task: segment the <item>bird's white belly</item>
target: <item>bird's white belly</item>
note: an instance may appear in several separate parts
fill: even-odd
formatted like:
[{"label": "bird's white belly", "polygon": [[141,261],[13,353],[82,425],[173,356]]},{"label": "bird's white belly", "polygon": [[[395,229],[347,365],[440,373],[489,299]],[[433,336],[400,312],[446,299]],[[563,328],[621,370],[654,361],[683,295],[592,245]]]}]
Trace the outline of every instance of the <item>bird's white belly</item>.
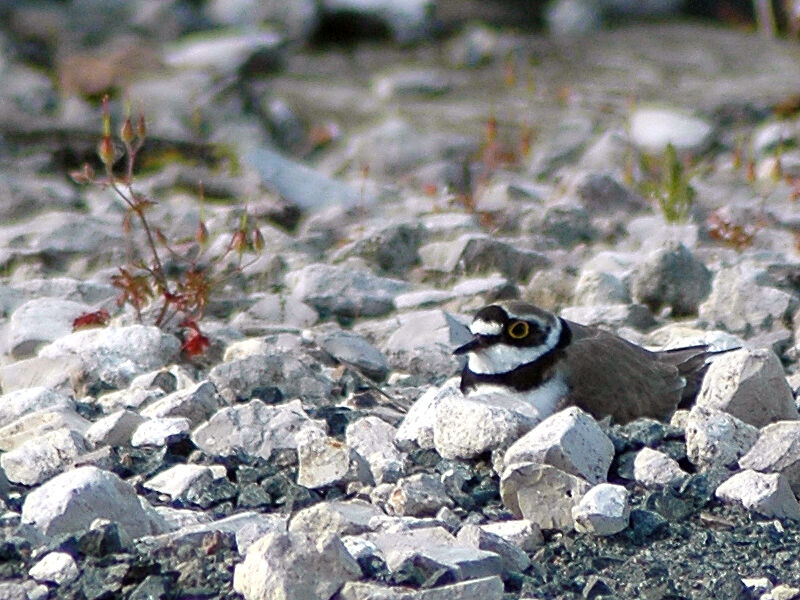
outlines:
[{"label": "bird's white belly", "polygon": [[527,405],[525,413],[542,420],[555,413],[559,402],[568,392],[566,384],[561,378],[553,377],[541,386],[525,391],[517,391],[504,386],[494,384],[480,383],[468,394],[469,399],[504,400]]}]

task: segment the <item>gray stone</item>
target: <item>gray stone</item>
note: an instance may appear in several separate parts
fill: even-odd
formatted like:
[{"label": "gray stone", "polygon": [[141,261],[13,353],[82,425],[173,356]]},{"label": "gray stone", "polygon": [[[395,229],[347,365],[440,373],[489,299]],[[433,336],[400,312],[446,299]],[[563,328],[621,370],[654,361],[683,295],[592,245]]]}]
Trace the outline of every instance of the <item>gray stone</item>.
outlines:
[{"label": "gray stone", "polygon": [[502,600],[504,587],[502,580],[499,576],[492,576],[458,582],[426,589],[414,590],[404,587],[390,587],[369,582],[346,582],[337,596],[337,600]]},{"label": "gray stone", "polygon": [[462,526],[456,537],[458,541],[469,546],[494,553],[501,557],[503,571],[507,573],[514,572],[522,572],[529,566],[531,562],[527,554],[521,549],[495,534],[488,532],[475,524]]},{"label": "gray stone", "polygon": [[629,120],[629,126],[631,141],[642,150],[650,154],[661,154],[670,143],[677,151],[695,154],[699,154],[711,143],[714,133],[712,125],[704,120],[671,107],[642,106],[631,113]]},{"label": "gray stone", "polygon": [[579,323],[592,326],[604,326],[616,330],[625,327],[631,327],[635,329],[644,330],[650,329],[655,324],[655,320],[651,312],[646,306],[639,304],[609,304],[604,305],[582,306],[571,306],[563,308],[559,314],[564,318]]},{"label": "gray stone", "polygon": [[185,417],[189,422],[191,427],[195,427],[212,416],[222,405],[222,401],[214,384],[208,380],[204,380],[187,389],[178,390],[149,404],[139,413],[145,417],[155,418],[168,417]]},{"label": "gray stone", "polygon": [[447,160],[460,164],[476,150],[478,145],[474,139],[451,133],[427,130],[423,131],[406,121],[396,117],[390,118],[369,128],[363,133],[353,136],[345,152],[346,162],[352,165],[369,165],[370,173],[392,177],[403,175],[422,165],[430,164],[440,160]]},{"label": "gray stone", "polygon": [[[606,215],[618,213],[629,214],[646,210],[649,206],[646,200],[618,181],[606,172],[589,172],[578,179],[575,184],[575,193],[586,210],[592,215]],[[584,154],[584,162],[588,157]]]},{"label": "gray stone", "polygon": [[296,436],[299,466],[297,477],[298,484],[312,489],[355,481],[367,484],[374,484],[368,465],[362,456],[336,438],[325,436],[320,436],[316,430],[312,429]]},{"label": "gray stone", "polygon": [[70,410],[75,409],[75,403],[71,396],[47,387],[33,387],[22,389],[7,393],[0,396],[0,426],[8,424],[22,416],[40,410],[62,408]]},{"label": "gray stone", "polygon": [[454,298],[455,294],[451,291],[437,290],[417,290],[397,295],[395,298],[395,306],[398,310],[419,309],[439,305]]},{"label": "gray stone", "polygon": [[496,274],[485,277],[480,277],[464,279],[453,285],[451,289],[452,293],[457,297],[467,297],[471,298],[480,295],[484,295],[489,297],[493,297],[499,294],[511,285],[508,279]]},{"label": "gray stone", "polygon": [[422,246],[419,251],[424,270],[451,275],[489,273],[498,272],[513,281],[526,280],[533,271],[548,266],[550,261],[541,253],[531,250],[521,249],[510,243],[482,234],[467,233],[452,241],[434,242]]},{"label": "gray stone", "polygon": [[302,329],[314,325],[318,320],[319,316],[317,312],[309,306],[295,298],[282,296],[278,294],[267,294],[258,300],[245,311],[239,314],[231,320],[231,325],[239,330],[246,336],[253,336],[264,335],[282,329]]},{"label": "gray stone", "polygon": [[42,348],[39,352],[39,356],[50,358],[76,356],[84,362],[84,383],[91,389],[117,389],[125,387],[135,375],[167,365],[176,359],[180,350],[180,343],[178,339],[154,326],[133,325],[126,327],[111,327],[78,331],[60,338]]},{"label": "gray stone", "polygon": [[745,508],[769,518],[788,518],[800,521],[800,506],[789,484],[784,476],[779,473],[771,473],[767,474],[748,469],[734,475],[718,486],[715,493],[716,497],[726,502],[742,504]]},{"label": "gray stone", "polygon": [[591,222],[589,214],[583,206],[575,200],[567,199],[550,204],[542,213],[541,209],[532,209],[521,221],[520,229],[535,234],[542,234],[559,247],[570,248],[582,243],[590,242],[598,235]]},{"label": "gray stone", "polygon": [[355,233],[356,240],[338,250],[331,256],[334,261],[352,256],[360,257],[372,265],[383,271],[401,276],[405,275],[409,268],[419,263],[418,249],[425,235],[425,230],[420,224],[393,223],[362,232]]},{"label": "gray stone", "polygon": [[408,284],[398,280],[379,277],[366,270],[344,265],[333,266],[322,264],[313,264],[288,273],[285,278],[293,296],[312,306],[323,316],[330,314],[340,317],[361,317],[382,315],[392,310],[395,295],[408,290]]},{"label": "gray stone", "polygon": [[587,481],[549,465],[530,462],[507,465],[503,471],[500,482],[500,492],[503,503],[515,516],[524,518],[535,523],[542,529],[552,529],[569,530],[573,528],[572,507],[576,505],[591,486]]},{"label": "gray stone", "polygon": [[7,394],[13,392],[30,388],[43,387],[65,392],[72,391],[72,381],[78,380],[83,370],[83,362],[76,357],[61,357],[57,359],[34,357],[0,366],[0,388]]},{"label": "gray stone", "polygon": [[589,142],[594,132],[595,124],[593,117],[577,110],[567,111],[547,140],[547,143],[538,145],[532,153],[530,167],[534,174],[541,177],[551,175],[562,166],[574,163],[580,156]]},{"label": "gray stone", "polygon": [[631,302],[626,286],[613,274],[591,270],[582,271],[576,284],[573,299],[575,305],[595,305],[626,304]]},{"label": "gray stone", "polygon": [[505,448],[534,426],[540,418],[530,404],[501,394],[464,397],[459,390],[444,386],[441,396],[435,400],[433,431],[434,446],[439,454],[445,458],[472,458],[488,451]]},{"label": "gray stone", "polygon": [[9,451],[48,432],[63,429],[74,431],[83,435],[92,423],[79,415],[72,409],[55,407],[51,409],[45,409],[26,414],[5,426],[0,428],[0,450]]},{"label": "gray stone", "polygon": [[392,332],[381,348],[394,368],[420,374],[440,377],[444,373],[453,373],[458,369],[459,362],[452,352],[455,347],[469,340],[471,335],[466,326],[451,313],[436,309],[430,310],[414,311],[398,315],[391,320]]},{"label": "gray stone", "polygon": [[382,531],[364,534],[362,538],[375,546],[384,558],[389,569],[395,571],[416,559],[427,565],[438,565],[450,571],[457,581],[479,578],[501,574],[502,564],[498,554],[477,549],[461,543],[443,528],[430,526],[396,531]]},{"label": "gray stone", "polygon": [[639,254],[635,257],[638,262],[638,257],[641,253],[657,250],[670,243],[681,243],[691,250],[698,247],[700,233],[698,224],[690,222],[684,223],[670,223],[666,221],[663,214],[645,215],[632,218],[625,222],[625,228],[628,233],[628,241],[632,249]]},{"label": "gray stone", "polygon": [[133,538],[149,534],[161,533],[167,530],[166,521],[155,512],[146,501],[138,497],[133,487],[110,472],[87,466],[65,472],[48,481],[28,494],[23,505],[21,519],[23,524],[29,524],[46,536],[55,536],[61,534],[84,531],[98,517],[107,518],[117,523]]},{"label": "gray stone", "polygon": [[203,32],[188,36],[182,36],[178,42],[173,43],[165,50],[164,60],[167,65],[178,70],[205,70],[221,75],[235,74],[249,65],[265,70],[276,65],[281,59],[281,49],[283,41],[280,35],[272,31],[247,29],[241,30],[216,31],[213,35]]},{"label": "gray stone", "polygon": [[192,435],[192,441],[201,449],[210,454],[228,456],[240,451],[267,459],[274,449],[296,449],[298,445],[298,436],[307,430],[313,430],[317,435],[326,436],[326,422],[311,419],[303,409],[300,401],[296,400],[277,406],[268,406],[260,400],[253,400],[245,404],[220,409],[209,421],[196,429]]},{"label": "gray stone", "polygon": [[373,477],[377,483],[390,482],[395,482],[405,473],[404,456],[394,444],[397,429],[383,420],[375,416],[367,416],[348,424],[345,432],[347,445],[361,455],[368,462]]},{"label": "gray stone", "polygon": [[789,483],[796,494],[800,494],[800,421],[781,421],[766,425],[761,430],[758,438],[746,454],[739,459],[739,466],[744,469],[751,469],[763,472],[774,472],[781,473]]},{"label": "gray stone", "polygon": [[49,552],[36,563],[28,572],[29,576],[40,582],[50,582],[60,585],[69,583],[78,577],[79,571],[76,563],[73,557],[69,554],[65,552]]},{"label": "gray stone", "polygon": [[683,471],[675,460],[662,452],[645,447],[638,452],[634,460],[634,478],[637,482],[646,487],[678,487],[689,474]]},{"label": "gray stone", "polygon": [[663,248],[653,251],[636,267],[630,281],[631,294],[636,301],[646,305],[656,312],[664,306],[670,307],[673,315],[678,316],[696,313],[699,305],[708,295],[711,289],[711,273],[700,260],[694,257],[687,247],[680,243],[671,243]]},{"label": "gray stone", "polygon": [[82,314],[91,310],[87,304],[53,298],[36,298],[26,302],[13,311],[9,322],[7,348],[11,355],[18,359],[27,358],[33,356],[38,348],[47,343],[73,332],[73,321]]},{"label": "gray stone", "polygon": [[104,413],[108,414],[122,410],[133,410],[137,411],[156,401],[164,396],[163,390],[159,388],[152,389],[148,389],[131,385],[127,388],[106,393],[101,395],[95,400],[95,404],[102,409]]},{"label": "gray stone", "polygon": [[145,488],[168,496],[173,500],[183,497],[192,486],[202,482],[209,483],[214,479],[214,474],[209,467],[195,464],[175,464],[141,484]]},{"label": "gray stone", "polygon": [[81,454],[90,450],[92,446],[80,433],[66,429],[57,429],[42,434],[19,445],[13,449],[0,455],[0,464],[10,481],[30,486],[38,484],[57,474]]},{"label": "gray stone", "polygon": [[532,553],[544,543],[543,535],[539,526],[526,519],[516,519],[514,520],[492,522],[481,525],[481,529],[502,538],[508,542],[518,547],[527,553]]},{"label": "gray stone", "polygon": [[696,402],[698,406],[722,410],[756,427],[761,427],[772,422],[782,420],[795,420],[799,418],[791,390],[786,379],[783,368],[778,358],[772,351],[764,349],[751,350],[743,348],[726,353],[716,358],[709,367],[704,379]]},{"label": "gray stone", "polygon": [[244,596],[245,600],[261,600],[265,598],[280,598],[284,600],[328,600],[346,581],[355,580],[361,577],[361,570],[356,562],[348,553],[338,536],[331,534],[314,539],[299,533],[284,533],[274,532],[266,535],[251,545],[243,562],[236,566],[233,579],[233,589]]},{"label": "gray stone", "polygon": [[325,332],[314,337],[318,344],[336,359],[346,364],[354,366],[372,379],[378,381],[383,381],[389,373],[390,367],[386,359],[381,352],[361,336],[349,331],[334,330],[336,331]]},{"label": "gray stone", "polygon": [[358,535],[371,530],[370,520],[384,515],[382,511],[373,505],[365,502],[357,501],[337,501],[321,502],[309,507],[300,510],[292,519],[289,525],[289,532],[302,533],[313,539],[318,539],[329,533],[340,535]]},{"label": "gray stone", "polygon": [[145,419],[137,413],[128,410],[122,409],[98,420],[91,425],[86,432],[86,438],[95,445],[122,446],[130,444],[132,434],[135,430]]},{"label": "gray stone", "polygon": [[588,490],[577,505],[573,507],[572,512],[576,530],[599,536],[606,536],[615,534],[623,530],[628,526],[630,514],[630,506],[628,500],[629,494],[624,486],[605,483],[600,483]]},{"label": "gray stone", "polygon": [[757,428],[724,411],[695,404],[689,413],[685,425],[687,455],[690,461],[701,469],[709,469],[715,467],[731,467],[754,445],[760,433]]},{"label": "gray stone", "polygon": [[28,589],[25,585],[11,582],[0,582],[0,597],[4,600],[31,600],[31,599],[28,593]]},{"label": "gray stone", "polygon": [[442,506],[453,507],[455,502],[447,495],[446,490],[440,478],[434,475],[423,473],[419,473],[414,475],[400,479],[395,486],[388,499],[387,504],[394,514],[406,516],[427,516],[434,515]]},{"label": "gray stone", "polygon": [[577,407],[570,407],[547,418],[509,447],[504,456],[503,463],[506,467],[515,463],[524,463],[531,462],[551,465],[567,473],[581,477],[592,483],[604,482],[614,456],[614,445],[592,417]]},{"label": "gray stone", "polygon": [[191,431],[191,424],[189,420],[184,417],[158,417],[145,420],[136,428],[131,436],[131,444],[134,447],[151,446],[163,446],[188,436]]},{"label": "gray stone", "polygon": [[273,388],[279,390],[283,398],[300,398],[307,401],[328,401],[332,394],[332,382],[319,371],[317,365],[300,352],[285,352],[276,350],[269,354],[257,354],[217,364],[209,373],[209,379],[223,396],[229,401],[253,398],[255,391]]},{"label": "gray stone", "polygon": [[733,333],[749,335],[760,330],[768,330],[788,317],[797,305],[797,299],[788,292],[761,284],[762,274],[750,266],[740,264],[735,266],[721,269],[714,278],[710,295],[699,307],[699,317],[713,327],[722,328]]},{"label": "gray stone", "polygon": [[430,387],[412,404],[398,428],[396,436],[396,440],[399,447],[404,450],[409,450],[416,446],[427,449],[435,448],[434,437],[435,416],[438,405],[446,395],[458,396],[462,393],[458,389],[458,380],[452,379],[441,387]]}]

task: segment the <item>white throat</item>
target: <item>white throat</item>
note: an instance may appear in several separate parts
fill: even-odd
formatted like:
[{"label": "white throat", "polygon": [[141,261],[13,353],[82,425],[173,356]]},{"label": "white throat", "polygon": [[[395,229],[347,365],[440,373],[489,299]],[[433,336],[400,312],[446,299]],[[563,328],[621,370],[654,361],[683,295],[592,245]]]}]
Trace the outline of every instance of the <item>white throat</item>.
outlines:
[{"label": "white throat", "polygon": [[527,391],[516,391],[500,385],[484,383],[479,383],[466,395],[470,400],[483,401],[504,406],[540,421],[555,413],[560,401],[569,392],[566,383],[559,377],[554,377],[542,385]]},{"label": "white throat", "polygon": [[536,346],[520,347],[499,343],[470,352],[468,356],[468,366],[471,371],[477,374],[496,374],[509,372],[520,366],[534,361],[556,346],[561,335],[561,321],[556,321],[544,343]]}]

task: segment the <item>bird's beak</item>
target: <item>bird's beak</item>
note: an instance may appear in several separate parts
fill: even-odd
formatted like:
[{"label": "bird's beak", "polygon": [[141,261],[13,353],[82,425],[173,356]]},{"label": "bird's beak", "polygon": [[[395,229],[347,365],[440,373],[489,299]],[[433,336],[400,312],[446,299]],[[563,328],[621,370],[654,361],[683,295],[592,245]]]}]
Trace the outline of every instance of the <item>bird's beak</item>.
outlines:
[{"label": "bird's beak", "polygon": [[475,335],[470,341],[460,346],[453,351],[453,355],[460,355],[468,353],[477,350],[481,349],[487,345],[485,339],[479,335]]}]

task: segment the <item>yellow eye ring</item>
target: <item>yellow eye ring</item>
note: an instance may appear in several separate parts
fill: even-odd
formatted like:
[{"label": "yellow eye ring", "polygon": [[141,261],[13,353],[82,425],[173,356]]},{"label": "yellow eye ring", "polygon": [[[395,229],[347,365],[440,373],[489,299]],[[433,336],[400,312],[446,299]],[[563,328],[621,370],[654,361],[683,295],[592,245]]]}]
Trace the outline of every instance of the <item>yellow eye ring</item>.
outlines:
[{"label": "yellow eye ring", "polygon": [[508,333],[511,338],[516,339],[522,339],[528,336],[529,332],[529,326],[527,322],[523,321],[516,321],[508,327]]}]

